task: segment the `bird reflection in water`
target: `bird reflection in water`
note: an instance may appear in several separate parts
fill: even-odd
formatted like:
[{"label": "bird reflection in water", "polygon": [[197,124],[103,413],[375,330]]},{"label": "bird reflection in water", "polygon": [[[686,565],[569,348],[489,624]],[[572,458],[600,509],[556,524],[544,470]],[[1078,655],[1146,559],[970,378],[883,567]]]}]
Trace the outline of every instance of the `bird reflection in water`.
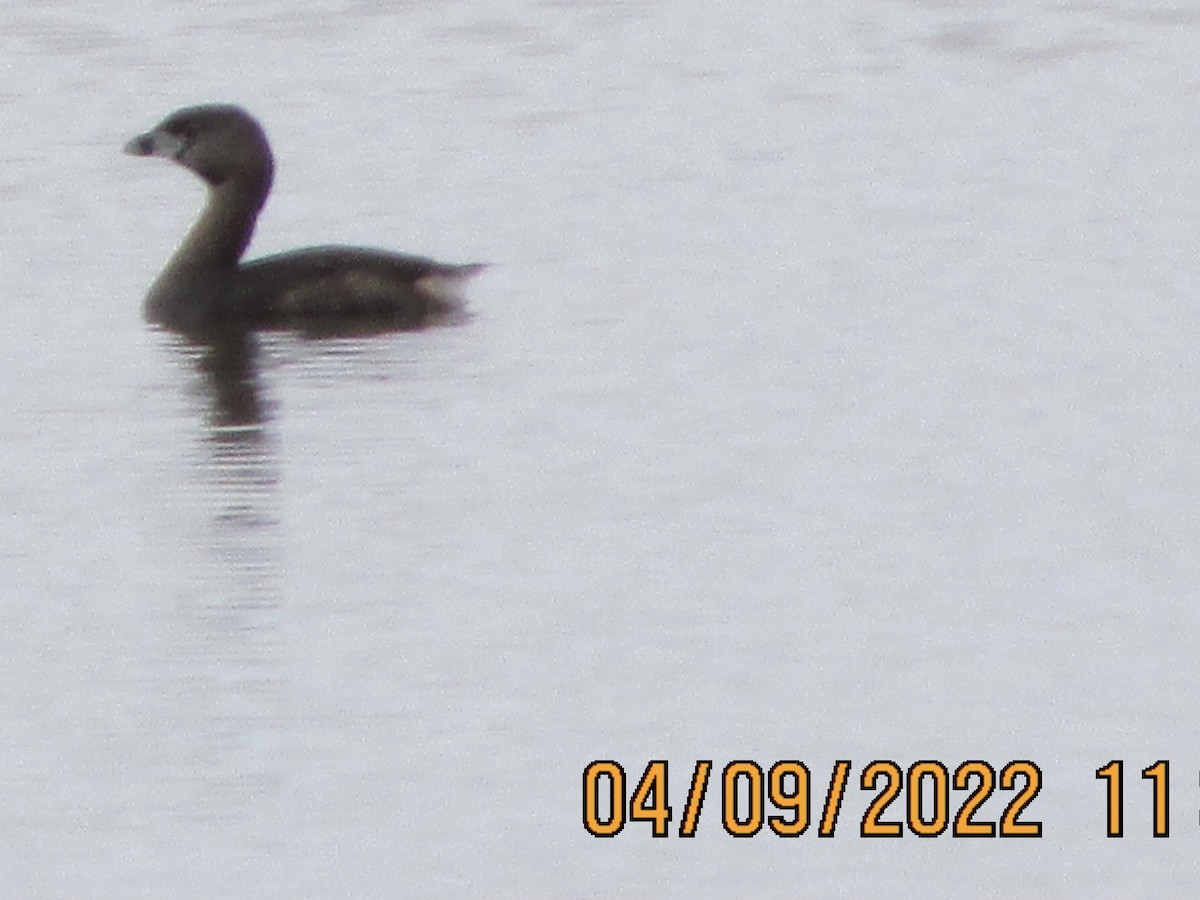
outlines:
[{"label": "bird reflection in water", "polygon": [[196,475],[207,510],[206,550],[215,565],[215,579],[223,586],[212,599],[225,607],[260,607],[275,603],[278,593],[278,544],[280,463],[270,427],[272,404],[264,396],[260,363],[259,336],[245,328],[223,328],[175,336],[174,346],[199,377],[193,395],[203,403],[206,423]]},{"label": "bird reflection in water", "polygon": [[197,371],[203,376],[206,389],[210,395],[210,422],[214,430],[213,438],[219,439],[224,433],[227,438],[242,439],[261,437],[267,412],[262,397],[258,338],[251,330],[233,327],[185,335],[192,350],[199,352],[195,360]]},{"label": "bird reflection in water", "polygon": [[181,445],[178,452],[185,466],[172,494],[164,498],[182,522],[177,534],[191,546],[180,546],[178,574],[170,586],[171,648],[163,690],[180,710],[177,740],[190,749],[189,763],[176,778],[184,785],[171,812],[182,821],[238,827],[278,801],[284,776],[278,759],[246,749],[273,745],[287,694],[280,627],[285,585],[278,442],[271,428],[271,402],[265,397],[258,337],[244,328],[199,334],[170,334],[167,347],[191,382],[184,414],[194,439]]}]

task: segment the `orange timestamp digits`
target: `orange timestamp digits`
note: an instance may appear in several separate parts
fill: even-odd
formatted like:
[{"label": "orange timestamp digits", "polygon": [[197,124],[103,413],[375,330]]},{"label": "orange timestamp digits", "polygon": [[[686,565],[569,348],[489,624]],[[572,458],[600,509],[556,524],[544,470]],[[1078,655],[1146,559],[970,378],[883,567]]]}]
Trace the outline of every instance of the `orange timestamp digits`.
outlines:
[{"label": "orange timestamp digits", "polygon": [[[975,760],[960,764],[952,774],[941,761],[918,761],[905,770],[890,760],[875,760],[861,771],[860,789],[874,794],[861,818],[859,835],[867,838],[903,836],[905,829],[920,837],[937,837],[949,831],[952,837],[1041,837],[1042,824],[1022,817],[1041,789],[1042,772],[1035,763],[1023,760],[1009,762],[998,772],[987,762]],[[812,823],[812,776],[807,764],[797,760],[778,760],[766,769],[750,759],[728,762],[715,782],[720,793],[719,813],[721,826],[730,837],[751,838],[766,828],[778,837],[798,837],[809,830]],[[595,760],[583,770],[583,825],[594,837],[615,837],[630,822],[648,822],[654,837],[668,837],[675,812],[669,802],[668,761],[651,760],[630,792],[624,768],[614,760]],[[713,776],[713,760],[699,760],[693,766],[676,835],[687,838],[695,836]],[[834,837],[853,768],[851,761],[841,760],[834,764],[815,824],[818,837]],[[1013,793],[997,821],[989,820],[981,809],[997,790]],[[951,792],[967,792],[959,803],[951,804]],[[892,806],[902,802],[893,819]]]}]

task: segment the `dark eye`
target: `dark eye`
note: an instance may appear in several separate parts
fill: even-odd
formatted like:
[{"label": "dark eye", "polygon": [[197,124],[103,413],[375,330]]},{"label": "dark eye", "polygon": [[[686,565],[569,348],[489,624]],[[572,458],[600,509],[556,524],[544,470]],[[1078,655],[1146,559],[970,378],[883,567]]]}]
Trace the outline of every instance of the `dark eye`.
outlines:
[{"label": "dark eye", "polygon": [[190,142],[197,135],[197,129],[193,122],[181,122],[175,124],[172,129],[172,133],[185,141]]}]

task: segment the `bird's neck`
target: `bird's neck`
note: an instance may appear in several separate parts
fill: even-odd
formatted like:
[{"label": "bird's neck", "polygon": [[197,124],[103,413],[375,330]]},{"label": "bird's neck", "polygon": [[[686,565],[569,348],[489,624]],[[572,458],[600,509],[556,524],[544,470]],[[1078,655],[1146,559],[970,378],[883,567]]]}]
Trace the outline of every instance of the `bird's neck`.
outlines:
[{"label": "bird's neck", "polygon": [[269,153],[255,170],[215,183],[207,178],[209,190],[206,204],[201,214],[152,286],[146,298],[146,315],[153,321],[181,324],[196,321],[220,308],[237,276],[239,260],[250,242],[258,215],[270,190],[273,172]]},{"label": "bird's neck", "polygon": [[210,187],[206,205],[200,217],[192,227],[170,261],[167,269],[233,270],[250,242],[258,215],[265,201],[270,185],[269,181],[232,179]]}]

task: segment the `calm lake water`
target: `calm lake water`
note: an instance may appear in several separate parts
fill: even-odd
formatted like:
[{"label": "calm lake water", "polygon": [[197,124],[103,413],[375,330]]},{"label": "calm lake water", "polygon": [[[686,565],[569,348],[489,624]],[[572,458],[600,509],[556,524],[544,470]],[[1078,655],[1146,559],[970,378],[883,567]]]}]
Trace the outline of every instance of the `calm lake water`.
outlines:
[{"label": "calm lake water", "polygon": [[[925,2],[708,4],[571,0],[394,5],[326,1],[306,8],[252,1],[227,9],[58,2],[0,12],[5,128],[0,129],[0,266],[6,287],[0,377],[0,893],[7,897],[790,896],[1151,896],[1198,888],[1200,497],[1200,195],[1200,14],[1185,5]],[[336,241],[497,264],[473,286],[468,322],[425,332],[324,341],[272,334],[237,348],[203,348],[142,323],[140,298],[202,204],[202,186],[178,167],[122,156],[121,144],[179,105],[240,101],[264,120],[280,169],[252,254]],[[1038,765],[1041,790],[1018,820],[1043,825],[1040,839],[862,838],[873,761]],[[799,838],[733,838],[722,826],[722,769],[732,761],[802,760],[811,770],[811,828]],[[649,760],[668,760],[669,838],[634,820],[609,840],[583,829],[583,770],[595,759],[621,763],[629,799]],[[1094,770],[1124,759],[1125,837],[1106,839],[1106,787]],[[1171,838],[1152,840],[1152,788],[1141,769],[1168,759]],[[714,764],[695,839],[677,837],[696,761]],[[816,835],[836,761],[852,764],[835,837]],[[1000,823],[1021,781],[988,797],[972,821]],[[878,820],[908,817],[908,785]],[[729,817],[752,818],[746,777]],[[949,791],[951,821],[971,791]]]}]

